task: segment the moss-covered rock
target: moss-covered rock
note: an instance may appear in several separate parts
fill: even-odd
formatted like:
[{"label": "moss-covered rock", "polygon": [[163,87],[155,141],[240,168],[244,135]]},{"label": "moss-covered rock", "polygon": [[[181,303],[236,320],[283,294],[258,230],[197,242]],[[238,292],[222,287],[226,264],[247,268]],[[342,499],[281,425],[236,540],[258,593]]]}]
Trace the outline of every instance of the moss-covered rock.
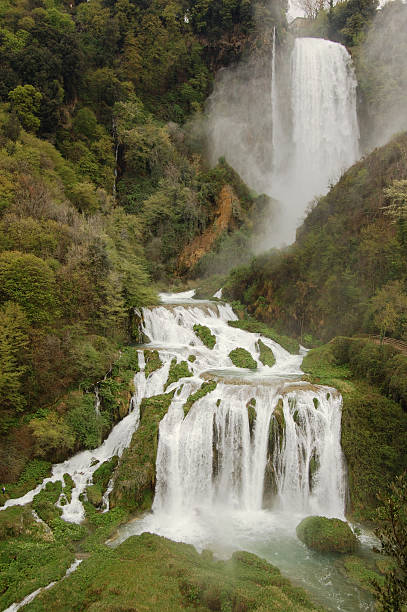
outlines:
[{"label": "moss-covered rock", "polygon": [[185,377],[189,377],[193,376],[192,372],[189,369],[187,361],[182,361],[178,363],[177,362],[176,358],[173,358],[171,362],[168,377],[164,387],[164,391],[173,383],[178,381],[180,379]]},{"label": "moss-covered rock", "polygon": [[183,407],[185,416],[187,415],[190,409],[195,402],[214,390],[217,385],[216,381],[211,380],[203,383],[200,388],[189,396]]},{"label": "moss-covered rock", "polygon": [[358,545],[358,540],[347,523],[336,518],[329,518],[317,516],[311,516],[302,520],[297,527],[296,532],[299,539],[308,547],[319,552],[332,552],[345,553],[354,552]]},{"label": "moss-covered rock", "polygon": [[256,420],[257,414],[255,406],[256,406],[256,400],[255,398],[251,398],[247,403],[247,407],[249,424],[250,431],[252,434],[254,426]]},{"label": "moss-covered rock", "polygon": [[262,340],[259,340],[258,343],[260,355],[259,354],[259,359],[263,365],[265,365],[271,367],[276,364],[276,360],[274,354],[271,348],[266,345]]},{"label": "moss-covered rock", "polygon": [[173,392],[143,399],[140,408],[141,418],[139,427],[133,435],[129,448],[124,451],[117,468],[112,492],[110,496],[110,507],[120,506],[131,512],[143,510],[150,508],[153,500],[155,481],[155,465],[158,442],[158,433],[159,423],[166,413],[173,397]]},{"label": "moss-covered rock", "polygon": [[89,485],[86,489],[86,492],[88,500],[92,505],[96,507],[100,507],[102,503],[103,492],[99,484],[91,484],[93,485]]},{"label": "moss-covered rock", "polygon": [[152,373],[162,367],[163,363],[160,358],[157,350],[144,350],[145,364],[145,376],[148,377]]},{"label": "moss-covered rock", "polygon": [[95,471],[93,474],[93,484],[99,485],[103,493],[107,487],[114,470],[118,463],[118,457],[116,456],[111,459],[102,463]]},{"label": "moss-covered rock", "polygon": [[239,347],[234,349],[229,353],[229,357],[234,365],[237,367],[242,368],[253,369],[251,370],[257,369],[257,363],[249,352],[243,348]]},{"label": "moss-covered rock", "polygon": [[213,349],[216,343],[216,336],[212,334],[209,328],[205,326],[196,323],[193,327],[194,332],[207,348]]},{"label": "moss-covered rock", "polygon": [[254,319],[242,319],[244,320],[232,321],[228,321],[228,325],[232,327],[241,329],[253,333],[258,333],[276,342],[290,353],[294,354],[298,354],[299,350],[299,345],[298,341],[294,339],[279,333],[265,324]]}]

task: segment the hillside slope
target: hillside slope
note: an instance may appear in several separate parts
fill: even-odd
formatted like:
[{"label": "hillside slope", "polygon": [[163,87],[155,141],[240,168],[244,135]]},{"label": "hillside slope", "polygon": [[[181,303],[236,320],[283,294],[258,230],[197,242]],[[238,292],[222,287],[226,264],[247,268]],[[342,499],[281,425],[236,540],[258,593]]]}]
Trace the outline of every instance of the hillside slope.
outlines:
[{"label": "hillside slope", "polygon": [[407,238],[406,208],[407,196],[407,134],[403,133],[350,168],[328,194],[312,204],[309,214],[297,232],[296,242],[286,250],[278,252],[273,251],[253,259],[249,265],[234,270],[230,275],[224,294],[229,299],[241,301],[251,314],[264,321],[277,323],[292,334],[307,340],[307,334],[326,341],[336,335],[351,335],[357,332],[385,333],[404,339],[407,332],[406,324]]}]

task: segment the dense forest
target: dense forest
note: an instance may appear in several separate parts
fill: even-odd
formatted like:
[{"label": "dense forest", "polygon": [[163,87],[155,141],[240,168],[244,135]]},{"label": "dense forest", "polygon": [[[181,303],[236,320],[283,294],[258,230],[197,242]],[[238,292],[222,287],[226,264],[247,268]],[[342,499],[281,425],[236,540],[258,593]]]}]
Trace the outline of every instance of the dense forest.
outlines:
[{"label": "dense forest", "polygon": [[[133,319],[133,308],[153,303],[156,299],[151,280],[164,282],[199,263],[193,249],[183,252],[195,237],[205,234],[206,249],[223,242],[229,233],[237,236],[225,244],[229,251],[244,251],[254,227],[251,218],[260,214],[265,201],[250,192],[224,160],[212,170],[206,165],[197,142],[190,138],[182,125],[191,114],[201,112],[216,70],[262,44],[256,25],[260,17],[264,28],[285,22],[279,7],[241,2],[135,4],[126,2],[102,3],[3,2],[2,6],[0,119],[1,141],[0,213],[1,395],[1,476],[5,481],[16,480],[28,457],[60,459],[75,449],[95,445],[118,417],[119,405],[128,402],[128,385],[121,378],[113,385],[117,400],[101,398],[106,412],[96,419],[93,409],[93,395],[86,392],[112,368],[120,346],[138,338]],[[79,433],[78,423],[88,421],[88,431]]]}]

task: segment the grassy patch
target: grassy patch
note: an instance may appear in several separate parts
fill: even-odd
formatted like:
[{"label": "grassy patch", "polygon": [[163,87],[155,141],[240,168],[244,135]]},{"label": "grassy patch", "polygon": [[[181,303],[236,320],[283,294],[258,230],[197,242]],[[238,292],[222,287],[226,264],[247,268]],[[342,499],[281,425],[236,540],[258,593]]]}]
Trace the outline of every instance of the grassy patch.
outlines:
[{"label": "grassy patch", "polygon": [[302,520],[297,527],[296,532],[299,539],[308,547],[319,552],[336,552],[343,553],[352,552],[358,547],[358,540],[347,523],[335,518],[330,519],[325,517],[315,516],[311,516]]},{"label": "grassy patch", "polygon": [[141,419],[139,428],[133,435],[130,445],[123,453],[116,471],[113,490],[110,496],[111,507],[120,506],[131,512],[150,508],[153,500],[155,480],[155,465],[158,440],[158,433],[159,423],[166,413],[173,397],[173,392],[143,399],[141,406]]},{"label": "grassy patch", "polygon": [[240,368],[257,369],[257,363],[249,352],[243,348],[239,347],[234,349],[229,353],[229,357],[234,365]]},{"label": "grassy patch", "polygon": [[215,275],[207,278],[199,279],[199,286],[196,288],[194,298],[199,299],[213,299],[213,295],[222,287],[225,281],[225,277],[221,275]]},{"label": "grassy patch", "polygon": [[189,377],[193,376],[192,372],[189,369],[187,361],[182,361],[178,363],[177,362],[176,358],[173,358],[171,362],[168,377],[164,387],[164,391],[173,383],[184,377]]},{"label": "grassy patch", "polygon": [[339,568],[351,582],[364,589],[374,594],[375,590],[372,584],[372,580],[377,580],[380,585],[384,585],[384,576],[378,573],[366,560],[354,555],[347,555],[337,562]]},{"label": "grassy patch", "polygon": [[245,320],[233,321],[229,321],[228,324],[232,327],[238,328],[253,333],[258,333],[276,342],[285,349],[292,354],[298,354],[299,350],[299,343],[294,339],[284,335],[280,334],[262,322],[250,319],[243,319]]},{"label": "grassy patch", "polygon": [[271,611],[299,612],[318,609],[308,598],[303,590],[291,586],[288,580],[282,577],[279,570],[253,554],[241,552],[235,553],[229,561],[215,561],[207,550],[200,554],[191,546],[174,542],[158,536],[146,533],[140,536],[131,537],[115,549],[98,551],[89,559],[85,559],[76,572],[49,591],[42,593],[27,609],[33,611],[79,609],[83,610],[103,604],[104,609],[129,610],[129,601],[133,609],[165,611],[176,610],[258,610]]},{"label": "grassy patch", "polygon": [[148,377],[152,373],[162,367],[163,364],[160,358],[157,350],[144,350],[145,364],[145,376]]},{"label": "grassy patch", "polygon": [[45,479],[51,475],[52,464],[46,460],[35,459],[27,463],[16,484],[8,484],[6,487],[6,494],[0,493],[0,504],[4,504],[8,498],[17,498],[22,496],[29,491],[33,489]]},{"label": "grassy patch", "polygon": [[276,364],[276,360],[274,354],[271,348],[266,345],[260,340],[259,339],[258,344],[260,353],[259,358],[262,364],[271,367]]},{"label": "grassy patch", "polygon": [[195,402],[214,390],[217,385],[217,381],[210,381],[204,382],[198,390],[189,396],[183,407],[185,416],[187,415],[190,409]]},{"label": "grassy patch", "polygon": [[216,336],[212,334],[209,328],[205,326],[199,324],[195,324],[193,327],[194,332],[207,348],[213,349],[216,343]]}]

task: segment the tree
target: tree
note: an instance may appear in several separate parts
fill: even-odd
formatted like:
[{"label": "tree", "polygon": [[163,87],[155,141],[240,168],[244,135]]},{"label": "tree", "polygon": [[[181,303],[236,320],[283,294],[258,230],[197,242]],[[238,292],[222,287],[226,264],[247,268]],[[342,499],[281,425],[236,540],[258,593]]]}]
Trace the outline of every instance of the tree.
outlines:
[{"label": "tree", "polygon": [[37,132],[40,126],[40,120],[38,116],[40,112],[40,108],[42,97],[41,92],[31,85],[19,85],[8,94],[12,107],[23,127],[30,132]]},{"label": "tree", "polygon": [[381,542],[381,552],[392,557],[395,562],[395,566],[386,571],[384,585],[380,586],[376,580],[372,582],[376,592],[376,596],[384,612],[403,612],[407,603],[407,476],[405,472],[392,483],[390,494],[380,499],[384,503],[378,510],[378,517],[381,522],[380,527],[375,531]]},{"label": "tree", "polygon": [[305,13],[306,18],[314,20],[316,19],[320,11],[326,8],[326,0],[298,0],[297,4],[300,9]]},{"label": "tree", "polygon": [[0,308],[0,405],[3,410],[6,409],[21,410],[25,407],[26,401],[22,384],[22,378],[26,371],[26,366],[22,364],[25,351],[28,345],[28,323],[24,312],[19,305],[9,301]]},{"label": "tree", "polygon": [[13,301],[20,305],[24,310],[30,322],[36,324],[42,324],[49,321],[55,315],[56,303],[56,290],[54,273],[46,262],[36,256],[15,251],[7,251],[0,254],[0,302]]},{"label": "tree", "polygon": [[397,332],[402,333],[402,328],[406,326],[407,302],[407,295],[401,281],[393,281],[386,284],[371,300],[375,326],[379,328],[382,343],[387,332],[393,333]]}]

